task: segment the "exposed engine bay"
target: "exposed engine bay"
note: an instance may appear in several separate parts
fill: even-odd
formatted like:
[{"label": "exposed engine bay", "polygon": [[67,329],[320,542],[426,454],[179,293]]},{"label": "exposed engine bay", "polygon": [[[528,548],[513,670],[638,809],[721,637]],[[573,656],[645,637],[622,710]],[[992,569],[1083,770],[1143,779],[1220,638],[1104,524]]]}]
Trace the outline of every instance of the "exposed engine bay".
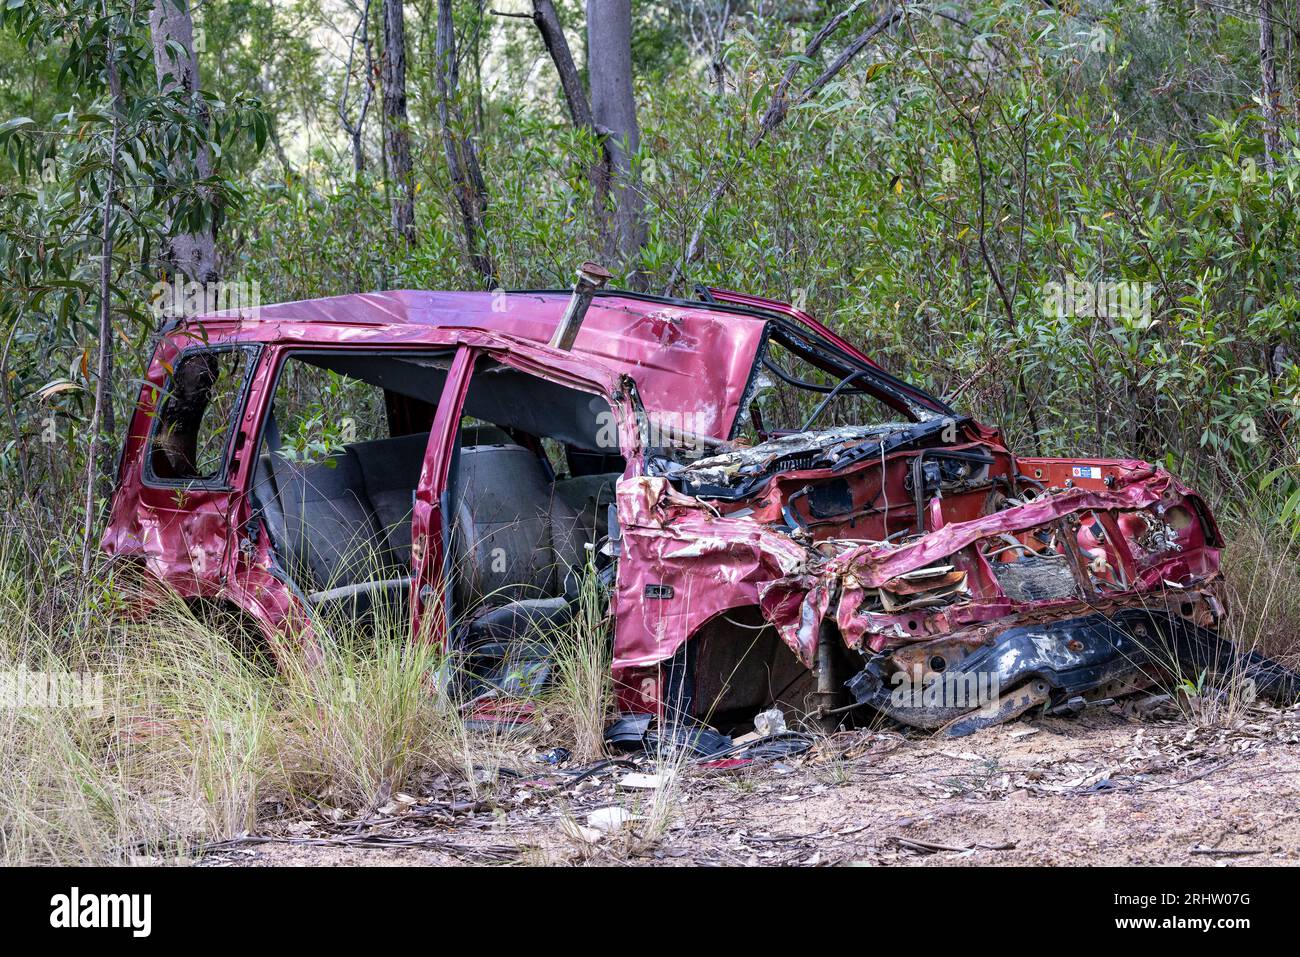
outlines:
[{"label": "exposed engine bay", "polygon": [[[1214,632],[1224,612],[1216,595],[1220,536],[1203,502],[1161,468],[1129,460],[1016,459],[996,436],[967,419],[942,417],[920,422],[845,427],[779,436],[749,447],[735,446],[689,462],[665,454],[653,460],[622,534],[670,562],[716,580],[744,582],[742,552],[782,573],[753,587],[760,614],[809,671],[801,711],[832,727],[851,711],[879,711],[906,725],[960,735],[1037,708],[1072,710],[1235,662],[1234,650]],[[1259,693],[1282,698],[1300,693],[1295,674],[1255,655],[1244,659]],[[712,702],[690,695],[696,719],[735,710],[725,694]],[[677,670],[689,672],[701,656],[684,654]],[[695,549],[668,544],[686,539],[709,544]],[[725,658],[724,665],[742,674],[748,666]]]}]

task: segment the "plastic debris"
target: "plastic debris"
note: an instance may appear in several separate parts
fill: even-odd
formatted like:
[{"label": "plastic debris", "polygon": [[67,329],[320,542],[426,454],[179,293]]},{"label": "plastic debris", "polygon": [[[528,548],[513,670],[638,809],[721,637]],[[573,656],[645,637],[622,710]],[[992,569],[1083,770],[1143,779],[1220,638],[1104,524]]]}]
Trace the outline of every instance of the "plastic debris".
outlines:
[{"label": "plastic debris", "polygon": [[780,709],[773,708],[756,715],[754,719],[755,730],[760,737],[766,737],[777,734],[782,734],[788,731],[784,715]]},{"label": "plastic debris", "polygon": [[631,813],[621,806],[607,806],[596,810],[589,813],[586,820],[589,827],[606,834],[613,833],[619,830],[631,820]]}]

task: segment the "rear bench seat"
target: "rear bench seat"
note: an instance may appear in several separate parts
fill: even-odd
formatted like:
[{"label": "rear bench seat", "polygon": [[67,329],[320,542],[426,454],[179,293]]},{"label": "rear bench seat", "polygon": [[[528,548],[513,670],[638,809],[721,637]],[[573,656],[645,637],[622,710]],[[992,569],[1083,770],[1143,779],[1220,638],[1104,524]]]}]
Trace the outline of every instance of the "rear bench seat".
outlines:
[{"label": "rear bench seat", "polygon": [[[404,603],[410,586],[411,511],[429,436],[428,432],[349,445],[324,462],[300,467],[279,456],[263,456],[262,474],[272,470],[279,508],[264,494],[272,538],[287,545],[289,570],[314,605],[346,600],[360,616],[378,594]],[[540,459],[493,428],[465,429],[460,462],[453,559],[457,574],[456,600],[462,612],[493,605],[511,618],[523,609],[503,610],[507,604],[539,605],[535,612],[554,615],[573,583],[570,571],[584,564],[583,543],[593,540],[603,508],[612,498],[612,476],[587,477],[551,484]]]},{"label": "rear bench seat", "polygon": [[378,593],[394,601],[404,601],[410,584],[409,571],[411,536],[410,517],[413,491],[417,483],[429,433],[349,445],[323,462],[302,466],[273,455],[270,463],[279,500],[279,531],[289,553],[290,570],[313,604],[354,599],[357,613],[364,612]]},{"label": "rear bench seat", "polygon": [[364,488],[379,529],[384,538],[386,552],[391,564],[402,569],[409,569],[412,536],[411,523],[414,491],[417,486],[429,437],[428,432],[355,444],[347,447],[359,462]]}]

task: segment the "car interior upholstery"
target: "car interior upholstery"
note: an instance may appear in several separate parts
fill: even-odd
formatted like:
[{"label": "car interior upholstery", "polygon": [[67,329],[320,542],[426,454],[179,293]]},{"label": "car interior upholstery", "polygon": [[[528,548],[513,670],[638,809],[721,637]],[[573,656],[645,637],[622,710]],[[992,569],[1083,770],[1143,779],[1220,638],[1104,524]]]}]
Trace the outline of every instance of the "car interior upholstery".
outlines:
[{"label": "car interior upholstery", "polygon": [[[588,549],[604,531],[618,471],[556,476],[539,440],[544,436],[577,450],[571,464],[579,473],[594,465],[622,469],[621,458],[580,451],[600,446],[601,411],[609,412],[604,399],[496,366],[475,372],[463,412],[479,424],[462,424],[454,457],[450,494],[452,523],[447,551],[455,640],[474,655],[500,660],[512,638],[563,622],[576,592]],[[381,598],[385,607],[402,607],[410,599],[411,511],[429,438],[429,431],[345,445],[320,463],[298,464],[281,455],[273,408],[254,487],[279,559],[312,606],[340,608],[347,617],[364,618]],[[341,357],[328,361],[312,355],[311,362],[433,405],[440,358]]]}]

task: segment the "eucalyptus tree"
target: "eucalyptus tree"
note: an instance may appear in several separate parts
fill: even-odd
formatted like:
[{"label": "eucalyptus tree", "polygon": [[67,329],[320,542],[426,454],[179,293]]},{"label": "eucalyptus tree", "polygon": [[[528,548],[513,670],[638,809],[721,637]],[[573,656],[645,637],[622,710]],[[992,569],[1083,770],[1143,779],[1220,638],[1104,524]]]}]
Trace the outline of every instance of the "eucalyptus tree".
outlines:
[{"label": "eucalyptus tree", "polygon": [[[640,148],[640,131],[633,85],[632,52],[632,17],[630,0],[587,0],[587,58],[593,123],[606,141],[612,173],[614,206],[613,248],[621,262],[628,268],[636,263],[646,238],[645,199],[640,187],[636,158]],[[642,285],[642,280],[633,278],[634,285]]]},{"label": "eucalyptus tree", "polygon": [[402,0],[383,0],[382,97],[385,123],[384,152],[387,175],[392,185],[391,204],[392,227],[395,233],[407,242],[414,241],[414,203],[415,185],[413,181],[409,124],[407,108],[406,59],[406,33]]},{"label": "eucalyptus tree", "polygon": [[[188,0],[154,0],[150,16],[150,27],[155,69],[160,90],[174,94],[191,108],[192,122],[202,129],[209,123],[207,109],[200,92],[199,67],[195,51],[193,22]],[[168,265],[191,280],[201,283],[215,282],[219,277],[216,248],[216,219],[215,214],[198,228],[188,230],[181,228],[170,229],[166,242]],[[178,157],[177,175],[183,177],[191,166],[197,179],[206,180],[212,175],[212,151],[204,136],[200,136],[191,155]]]},{"label": "eucalyptus tree", "polygon": [[[31,478],[33,438],[55,444],[49,418],[55,408],[74,421],[85,416],[87,395],[92,397],[88,423],[64,436],[71,450],[85,449],[83,565],[88,564],[97,508],[113,469],[102,434],[114,431],[115,340],[129,347],[138,373],[156,324],[155,285],[167,269],[170,242],[178,235],[209,231],[225,206],[241,197],[224,172],[221,146],[248,135],[259,150],[266,139],[266,121],[254,102],[239,100],[230,105],[177,83],[161,84],[149,23],[151,11],[132,0],[10,0],[0,12],[0,26],[35,56],[56,50],[61,58],[58,82],[64,109],[42,124],[25,115],[0,120],[0,145],[17,175],[18,186],[5,194],[0,225],[0,270],[8,279],[0,290],[0,315],[6,342],[0,366],[12,436],[3,465]],[[47,466],[66,468],[71,455],[50,455]]]},{"label": "eucalyptus tree", "polygon": [[435,61],[434,70],[437,95],[437,112],[452,189],[460,214],[462,231],[469,259],[476,273],[490,286],[496,283],[496,270],[489,253],[484,247],[484,218],[487,207],[487,192],[474,140],[465,130],[465,123],[458,103],[459,70],[452,0],[438,0],[436,19]]},{"label": "eucalyptus tree", "polygon": [[590,92],[584,84],[553,0],[532,0],[532,12],[499,14],[532,20],[554,65],[570,119],[577,130],[591,133],[600,144],[600,157],[588,167],[598,221],[604,238],[605,252],[629,272],[629,282],[637,288],[645,283],[637,267],[646,232],[644,197],[640,190],[635,159],[641,145],[632,73],[632,21],[630,0],[593,0],[586,7],[586,55]]}]

